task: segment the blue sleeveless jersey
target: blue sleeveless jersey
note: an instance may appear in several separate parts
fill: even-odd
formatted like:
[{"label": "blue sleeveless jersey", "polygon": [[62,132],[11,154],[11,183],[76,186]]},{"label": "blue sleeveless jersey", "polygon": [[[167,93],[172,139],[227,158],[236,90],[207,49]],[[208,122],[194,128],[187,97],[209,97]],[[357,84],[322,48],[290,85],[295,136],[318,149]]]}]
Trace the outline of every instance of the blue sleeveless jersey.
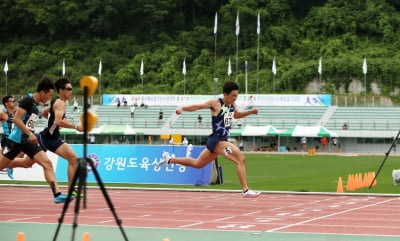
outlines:
[{"label": "blue sleeveless jersey", "polygon": [[4,109],[3,112],[7,114],[8,118],[8,120],[3,122],[2,121],[3,133],[3,137],[8,137],[11,132],[13,125],[13,118],[14,118],[12,114],[6,109]]},{"label": "blue sleeveless jersey", "polygon": [[213,134],[226,138],[228,137],[232,122],[235,109],[233,105],[227,106],[224,104],[222,98],[218,98],[221,105],[221,111],[216,115],[218,116],[212,116],[212,122]]},{"label": "blue sleeveless jersey", "polygon": [[[35,129],[36,121],[37,123],[39,111],[37,105],[34,100],[32,94],[29,94],[23,98],[19,103],[19,108],[21,108],[25,110],[26,111],[22,118],[22,120],[26,127],[33,133],[34,133]],[[11,132],[11,133],[8,138],[13,141],[19,143],[28,143],[29,139],[28,135],[23,132],[19,127],[15,126]]]}]

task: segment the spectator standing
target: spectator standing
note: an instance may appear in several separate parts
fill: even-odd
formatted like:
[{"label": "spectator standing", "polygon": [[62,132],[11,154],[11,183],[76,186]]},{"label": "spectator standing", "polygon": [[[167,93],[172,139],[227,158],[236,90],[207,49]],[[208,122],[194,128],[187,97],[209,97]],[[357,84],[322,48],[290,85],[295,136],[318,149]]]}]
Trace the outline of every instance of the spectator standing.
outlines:
[{"label": "spectator standing", "polygon": [[321,146],[322,146],[321,151],[325,151],[328,143],[328,141],[326,137],[322,137],[320,140]]},{"label": "spectator standing", "polygon": [[339,150],[339,142],[337,138],[335,136],[332,140],[332,148],[333,152],[338,152]]},{"label": "spectator standing", "polygon": [[199,126],[202,126],[202,116],[199,114],[197,118]]},{"label": "spectator standing", "polygon": [[303,136],[300,141],[302,151],[307,151],[307,138],[304,136]]},{"label": "spectator standing", "polygon": [[161,109],[159,113],[159,119],[158,117],[159,121],[159,124],[161,124],[163,120],[163,110]]},{"label": "spectator standing", "polygon": [[132,120],[134,118],[135,106],[136,105],[132,105],[130,111],[130,115]]}]

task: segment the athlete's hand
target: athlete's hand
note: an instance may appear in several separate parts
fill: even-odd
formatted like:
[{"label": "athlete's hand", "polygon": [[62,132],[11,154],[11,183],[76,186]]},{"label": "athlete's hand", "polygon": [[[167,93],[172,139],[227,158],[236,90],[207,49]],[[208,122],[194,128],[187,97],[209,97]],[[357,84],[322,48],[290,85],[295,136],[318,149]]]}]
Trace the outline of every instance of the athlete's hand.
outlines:
[{"label": "athlete's hand", "polygon": [[177,116],[178,115],[182,114],[183,110],[182,112],[182,107],[178,107],[175,112],[176,112]]},{"label": "athlete's hand", "polygon": [[76,130],[80,131],[78,132],[83,132],[84,130],[83,126],[80,124],[76,126]]},{"label": "athlete's hand", "polygon": [[29,140],[30,143],[33,144],[38,144],[38,141],[36,135],[33,134],[33,135],[28,136]]}]

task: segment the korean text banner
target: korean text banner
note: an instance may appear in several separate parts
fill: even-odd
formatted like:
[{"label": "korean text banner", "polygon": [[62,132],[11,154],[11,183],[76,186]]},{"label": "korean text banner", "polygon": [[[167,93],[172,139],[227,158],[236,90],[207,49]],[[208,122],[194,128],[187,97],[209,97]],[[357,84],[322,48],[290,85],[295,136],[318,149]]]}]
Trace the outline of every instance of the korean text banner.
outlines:
[{"label": "korean text banner", "polygon": [[[162,156],[164,152],[168,152],[171,156],[180,157],[190,156],[196,158],[204,148],[203,146],[194,146],[190,145],[186,146],[164,145],[157,146],[153,145],[149,146],[145,145],[87,145],[87,156],[92,159],[102,181],[107,183],[126,183],[161,184],[210,185],[212,163],[211,163],[200,169],[174,164],[161,166],[161,169],[156,169],[156,165],[162,160]],[[58,157],[56,168],[56,173],[58,181],[67,181],[67,168],[68,162],[62,158]],[[79,157],[83,157],[83,145],[78,144],[71,145],[73,149]],[[87,182],[97,182],[89,166],[88,171]]]}]

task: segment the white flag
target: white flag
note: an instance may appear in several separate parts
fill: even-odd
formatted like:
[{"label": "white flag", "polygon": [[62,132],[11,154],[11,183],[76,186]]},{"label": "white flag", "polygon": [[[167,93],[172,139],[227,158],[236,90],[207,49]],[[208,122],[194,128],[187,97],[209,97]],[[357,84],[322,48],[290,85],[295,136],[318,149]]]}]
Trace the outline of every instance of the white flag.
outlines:
[{"label": "white flag", "polygon": [[144,73],[144,68],[143,59],[141,60],[140,71],[140,75],[142,75],[143,77]]},{"label": "white flag", "polygon": [[258,13],[257,22],[257,34],[260,34],[260,13]]},{"label": "white flag", "polygon": [[272,65],[272,71],[275,76],[277,72],[276,66],[276,62],[274,57]]},{"label": "white flag", "polygon": [[321,74],[322,74],[322,57],[320,57],[319,62],[318,69],[318,73]]},{"label": "white flag", "polygon": [[229,57],[228,66],[228,70],[227,73],[229,77],[232,73],[231,63],[231,59]]},{"label": "white flag", "polygon": [[214,34],[218,33],[217,32],[218,18],[218,16],[216,12],[215,17],[214,30]]},{"label": "white flag", "polygon": [[7,60],[6,59],[4,67],[4,71],[7,75],[8,69],[9,71],[8,64]]},{"label": "white flag", "polygon": [[100,59],[98,70],[98,73],[101,77],[102,69],[102,63]]},{"label": "white flag", "polygon": [[182,70],[183,75],[186,75],[186,65],[185,60],[184,58]]},{"label": "white flag", "polygon": [[62,76],[65,76],[65,59],[63,59],[62,68]]},{"label": "white flag", "polygon": [[367,74],[367,64],[366,57],[364,57],[362,69],[363,69],[363,73],[366,74]]},{"label": "white flag", "polygon": [[239,13],[237,13],[236,24],[236,36],[238,36],[240,31],[239,18]]}]

